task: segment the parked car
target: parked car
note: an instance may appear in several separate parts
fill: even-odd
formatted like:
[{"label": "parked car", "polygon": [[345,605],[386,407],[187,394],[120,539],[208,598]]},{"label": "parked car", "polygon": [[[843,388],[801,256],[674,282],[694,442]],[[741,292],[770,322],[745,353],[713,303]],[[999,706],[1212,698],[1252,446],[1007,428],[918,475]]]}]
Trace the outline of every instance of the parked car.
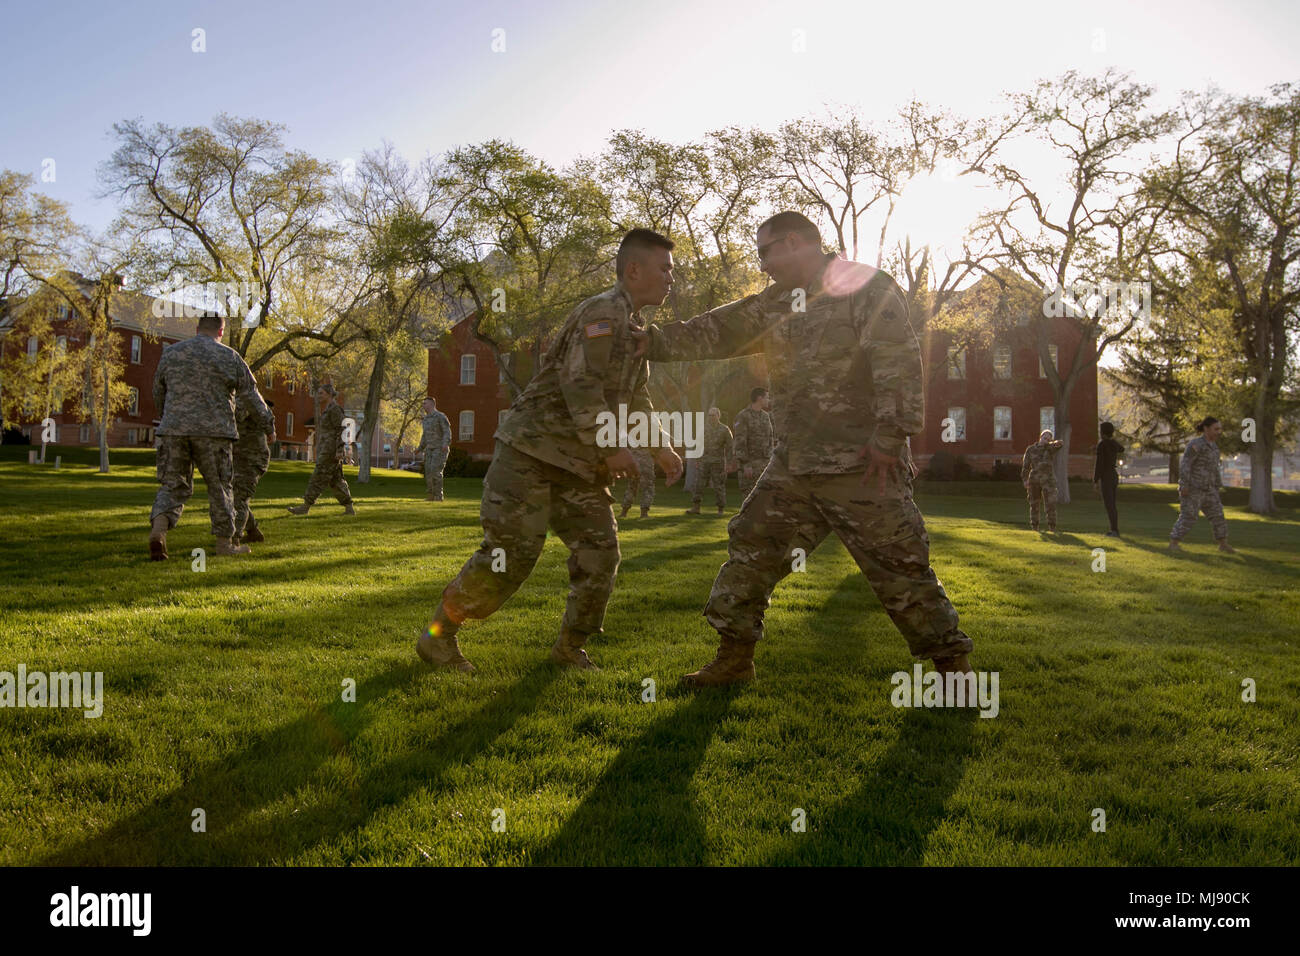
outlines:
[{"label": "parked car", "polygon": [[423,474],[424,472],[424,465],[423,461],[418,459],[401,466],[400,470],[416,472]]}]

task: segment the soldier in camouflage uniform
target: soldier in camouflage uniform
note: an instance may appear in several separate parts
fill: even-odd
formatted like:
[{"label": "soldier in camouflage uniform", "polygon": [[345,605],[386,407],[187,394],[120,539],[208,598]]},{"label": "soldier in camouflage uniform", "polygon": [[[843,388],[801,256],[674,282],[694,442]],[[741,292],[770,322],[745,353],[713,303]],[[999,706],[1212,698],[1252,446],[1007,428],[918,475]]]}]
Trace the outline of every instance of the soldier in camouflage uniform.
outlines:
[{"label": "soldier in camouflage uniform", "polygon": [[702,456],[699,461],[699,477],[693,493],[693,506],[686,513],[699,514],[704,488],[713,488],[718,515],[724,515],[726,503],[727,467],[734,454],[734,439],[730,429],[721,423],[721,411],[715,407],[709,409],[704,431]]},{"label": "soldier in camouflage uniform", "polygon": [[338,391],[330,384],[321,384],[317,391],[317,399],[323,406],[316,430],[316,462],[302,505],[288,507],[289,513],[296,515],[306,515],[324,489],[332,489],[347,516],[356,514],[349,488],[343,474],[343,465],[345,458],[342,436],[343,428],[343,410],[335,400]]},{"label": "soldier in camouflage uniform", "polygon": [[903,458],[908,436],[922,430],[923,381],[920,349],[901,290],[884,271],[822,253],[817,228],[799,213],[781,213],[764,223],[757,232],[760,267],[774,280],[768,289],[684,322],[649,327],[643,343],[651,360],[721,359],[759,352],[765,355],[774,396],[777,446],[768,466],[729,527],[729,557],[716,578],[704,614],[722,638],[716,660],[684,679],[691,686],[728,684],[753,678],[755,643],[763,636],[763,618],[774,584],[789,573],[792,542],[815,540],[826,528],[834,531],[845,544],[917,659],[932,659],[939,671],[970,672],[971,640],[959,629],[957,615],[929,564],[928,536],[911,494],[911,472]]},{"label": "soldier in camouflage uniform", "polygon": [[735,457],[738,463],[738,479],[742,501],[747,498],[769,460],[773,446],[773,422],[768,410],[770,403],[767,388],[757,387],[751,390],[751,404],[740,412],[734,424]]},{"label": "soldier in camouflage uniform", "polygon": [[1208,417],[1197,425],[1198,436],[1188,443],[1181,459],[1179,473],[1180,514],[1171,532],[1169,550],[1175,552],[1182,550],[1179,543],[1193,527],[1202,511],[1209,520],[1220,550],[1226,553],[1236,553],[1227,541],[1228,530],[1219,493],[1222,483],[1217,440],[1222,431],[1222,425],[1216,418]]},{"label": "soldier in camouflage uniform", "polygon": [[639,491],[640,503],[640,517],[644,518],[648,516],[655,497],[655,470],[654,461],[648,448],[634,448],[630,451],[637,468],[630,474],[624,493],[620,518],[626,517]]},{"label": "soldier in camouflage uniform", "polygon": [[258,483],[269,467],[271,443],[275,442],[275,431],[272,402],[265,401],[268,412],[267,418],[261,418],[254,407],[246,402],[240,402],[238,423],[239,435],[233,446],[233,467],[232,490],[235,511],[234,516],[235,536],[245,542],[262,542],[265,538],[249,507]]},{"label": "soldier in camouflage uniform", "polygon": [[426,500],[437,501],[444,501],[443,484],[443,474],[452,437],[449,419],[436,408],[436,400],[432,397],[427,397],[423,404],[425,414],[422,420],[422,437],[416,450],[417,454],[423,453],[423,461],[427,492]]},{"label": "soldier in camouflage uniform", "polygon": [[[568,546],[570,589],[559,636],[551,652],[552,659],[565,665],[594,670],[583,646],[593,635],[599,635],[620,559],[610,480],[630,475],[637,469],[624,436],[608,424],[624,403],[631,415],[653,411],[648,389],[649,363],[634,356],[632,332],[641,325],[639,310],[662,303],[672,288],[671,241],[647,230],[634,230],[625,236],[616,258],[616,286],[581,303],[566,319],[529,384],[515,401],[495,435],[497,448],[484,480],[481,514],[484,536],[480,547],[444,591],[431,623],[417,641],[417,654],[428,663],[473,671],[457,645],[456,633],[464,620],[486,618],[499,608],[529,576],[544,547],[548,527]],[[681,462],[661,433],[656,458],[671,483],[681,475]]]},{"label": "soldier in camouflage uniform", "polygon": [[1049,532],[1055,533],[1057,529],[1057,514],[1058,492],[1055,471],[1055,455],[1064,446],[1062,441],[1054,441],[1051,430],[1045,430],[1040,433],[1038,441],[1027,448],[1023,456],[1021,478],[1026,489],[1030,508],[1031,529],[1038,532],[1040,525],[1040,498],[1045,507]]},{"label": "soldier in camouflage uniform", "polygon": [[239,353],[219,342],[224,332],[224,318],[210,314],[199,319],[195,337],[165,347],[155,374],[152,397],[162,419],[158,428],[157,475],[160,485],[151,513],[150,559],[167,560],[166,534],[178,521],[193,490],[193,472],[196,464],[207,485],[211,530],[217,541],[212,553],[220,555],[247,554],[249,548],[231,542],[236,533],[232,489],[232,445],[237,435],[235,414],[236,400],[247,403],[252,414],[266,418],[270,414],[256,388],[252,374]]}]

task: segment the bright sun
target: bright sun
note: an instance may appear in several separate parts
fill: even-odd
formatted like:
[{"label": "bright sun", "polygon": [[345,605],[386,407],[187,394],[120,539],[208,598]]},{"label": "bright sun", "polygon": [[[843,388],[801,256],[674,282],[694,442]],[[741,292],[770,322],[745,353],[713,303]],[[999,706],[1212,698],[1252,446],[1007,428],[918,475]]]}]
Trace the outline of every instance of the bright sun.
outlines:
[{"label": "bright sun", "polygon": [[927,172],[914,178],[906,184],[896,205],[891,233],[900,241],[906,236],[910,237],[914,249],[928,244],[932,250],[952,256],[960,253],[964,236],[969,226],[989,200],[988,190],[979,188],[972,177],[953,177]]}]

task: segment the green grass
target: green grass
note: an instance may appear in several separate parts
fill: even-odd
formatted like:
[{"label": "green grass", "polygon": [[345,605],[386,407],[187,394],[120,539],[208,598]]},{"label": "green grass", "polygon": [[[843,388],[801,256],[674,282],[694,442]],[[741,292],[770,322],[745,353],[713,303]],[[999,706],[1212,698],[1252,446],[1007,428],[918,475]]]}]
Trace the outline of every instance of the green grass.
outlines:
[{"label": "green grass", "polygon": [[[1203,521],[1176,558],[1161,553],[1176,513],[1171,488],[1121,488],[1123,540],[1104,539],[1101,502],[1080,486],[1054,540],[1030,533],[1017,485],[952,485],[919,489],[936,567],[976,644],[975,667],[1000,672],[1000,715],[891,707],[889,674],[912,667],[906,648],[838,541],[828,542],[776,591],[753,686],[693,694],[678,687],[678,676],[711,659],[716,639],[699,612],[726,549],[724,521],[683,516],[684,496],[662,492],[651,519],[622,523],[623,563],[602,638],[590,648],[601,673],[562,672],[546,661],[564,607],[566,551],[552,539],[531,579],[493,620],[467,624],[460,636],[477,674],[430,673],[412,647],[443,586],[478,543],[478,479],[449,480],[446,503],[424,503],[420,477],[381,470],[368,486],[351,480],[360,514],[345,519],[331,502],[298,519],[283,511],[305,488],[308,465],[276,461],[255,505],[268,538],[249,559],[210,559],[205,573],[191,571],[189,550],[210,545],[202,484],[169,544],[173,561],[150,564],[145,542],[154,486],[150,452],[114,452],[112,474],[96,475],[85,452],[66,450],[63,470],[26,466],[24,449],[5,448],[0,466],[0,669],[103,671],[105,714],[96,721],[66,710],[0,710],[0,864],[1020,864],[1035,865],[1294,864],[1300,857],[1300,689],[1297,495],[1273,520],[1245,514],[1240,493],[1226,502],[1237,556],[1218,555]],[[1258,702],[1241,702],[1244,677],[1258,682]],[[1092,572],[1092,548],[1106,548],[1106,573]],[[807,811],[807,833],[791,832],[793,809]],[[657,702],[641,702],[643,679],[657,681]],[[207,832],[191,831],[193,809],[206,810]],[[1093,808],[1106,810],[1106,833],[1091,830]],[[356,703],[340,700],[346,678],[356,681]],[[492,831],[493,809],[505,810],[505,832]]]}]

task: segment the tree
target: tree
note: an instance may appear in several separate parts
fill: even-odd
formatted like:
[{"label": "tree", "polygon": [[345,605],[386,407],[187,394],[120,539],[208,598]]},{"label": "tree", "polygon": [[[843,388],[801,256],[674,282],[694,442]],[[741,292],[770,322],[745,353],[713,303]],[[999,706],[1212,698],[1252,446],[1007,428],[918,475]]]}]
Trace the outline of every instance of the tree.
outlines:
[{"label": "tree", "polygon": [[1273,514],[1272,464],[1279,422],[1300,409],[1297,397],[1295,342],[1300,304],[1300,181],[1296,180],[1300,155],[1300,88],[1290,83],[1274,85],[1266,97],[1232,97],[1214,93],[1186,96],[1183,106],[1184,125],[1174,159],[1147,176],[1147,188],[1154,201],[1169,202],[1188,241],[1168,250],[1168,255],[1213,269],[1196,288],[1219,287],[1229,315],[1232,351],[1221,356],[1219,386],[1243,388],[1243,409],[1254,422],[1255,440],[1249,443],[1251,466],[1250,510],[1263,514]]}]

